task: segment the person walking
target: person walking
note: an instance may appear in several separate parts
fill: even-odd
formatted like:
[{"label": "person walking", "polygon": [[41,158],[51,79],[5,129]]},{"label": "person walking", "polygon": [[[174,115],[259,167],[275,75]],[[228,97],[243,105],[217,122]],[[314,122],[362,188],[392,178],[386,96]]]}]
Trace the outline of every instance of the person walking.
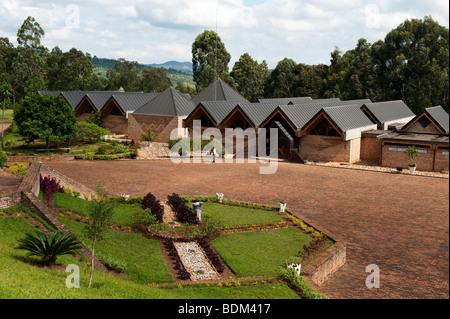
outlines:
[{"label": "person walking", "polygon": [[214,146],[212,150],[213,159],[213,163],[215,163],[216,153],[216,149]]}]

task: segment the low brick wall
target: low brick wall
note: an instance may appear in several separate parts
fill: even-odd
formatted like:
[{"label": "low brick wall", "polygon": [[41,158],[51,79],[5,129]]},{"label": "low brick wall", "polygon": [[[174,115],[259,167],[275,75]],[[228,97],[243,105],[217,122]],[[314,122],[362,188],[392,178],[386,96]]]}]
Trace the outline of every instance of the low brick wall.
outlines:
[{"label": "low brick wall", "polygon": [[8,160],[7,165],[11,165],[16,162],[30,164],[34,162],[38,162],[43,161],[47,162],[56,161],[60,162],[63,161],[67,161],[74,160],[74,156],[72,155],[66,155],[44,156],[39,156],[35,155],[37,156],[8,156]]},{"label": "low brick wall", "polygon": [[0,193],[0,209],[4,209],[15,206],[21,204],[21,198],[20,193],[15,192],[13,193],[9,193],[5,192],[7,193]]},{"label": "low brick wall", "polygon": [[40,169],[40,173],[43,177],[47,176],[51,178],[54,178],[61,184],[59,185],[65,188],[69,188],[73,191],[77,191],[81,194],[87,194],[89,198],[93,198],[97,195],[94,191],[87,187],[66,176],[61,174],[46,166],[42,165],[41,165]]},{"label": "low brick wall", "polygon": [[346,260],[346,245],[340,242],[336,242],[336,243],[315,259],[310,263],[303,269],[304,274],[306,274],[313,283],[319,286],[323,284],[334,273],[338,270],[345,264]]},{"label": "low brick wall", "polygon": [[345,264],[346,260],[346,245],[338,236],[331,232],[317,226],[309,222],[301,215],[290,212],[293,215],[301,219],[308,225],[325,235],[335,243],[319,256],[305,266],[301,270],[301,275],[311,283],[316,286],[320,286]]}]

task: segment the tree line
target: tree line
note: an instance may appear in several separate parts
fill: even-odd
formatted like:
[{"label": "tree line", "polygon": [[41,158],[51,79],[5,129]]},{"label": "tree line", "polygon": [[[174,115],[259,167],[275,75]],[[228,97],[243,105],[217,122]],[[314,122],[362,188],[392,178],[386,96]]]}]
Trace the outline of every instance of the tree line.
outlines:
[{"label": "tree line", "polygon": [[[17,33],[17,48],[12,44],[8,38],[0,36],[0,93],[2,100],[7,96],[11,95],[16,102],[20,102],[27,97],[34,95],[40,90],[57,91],[96,91],[109,90],[113,91],[121,89],[128,91],[161,92],[172,86],[164,68],[142,68],[138,62],[118,59],[113,68],[108,70],[105,78],[94,73],[95,68],[90,55],[74,48],[64,52],[57,46],[50,50],[41,44],[41,40],[45,33],[37,21],[31,15],[23,23]],[[8,98],[8,103],[12,104],[12,99]]]},{"label": "tree line", "polygon": [[[216,32],[206,30],[197,36],[192,45],[193,76],[196,88],[180,83],[176,88],[182,92],[195,95],[219,78],[225,81],[253,103],[260,98],[307,96],[314,98],[339,98],[343,100],[370,99],[374,102],[393,100],[402,100],[417,114],[427,107],[440,105],[449,111],[449,30],[429,17],[407,20],[386,35],[385,39],[371,44],[361,37],[355,48],[344,53],[337,48],[330,55],[330,64],[306,65],[285,57],[273,70],[269,70],[266,61],[257,62],[247,52],[242,55],[230,71],[228,66],[232,57]],[[65,53],[57,46],[50,51],[41,44],[44,31],[33,17],[28,17],[17,32],[17,48],[6,37],[0,37],[0,93],[3,99],[7,96],[19,101],[41,90],[116,90],[154,92],[161,92],[173,85],[163,68],[144,68],[137,62],[118,58],[113,68],[108,70],[105,77],[97,75],[90,55],[74,48]]]},{"label": "tree line", "polygon": [[309,96],[313,98],[339,98],[343,100],[369,99],[374,102],[394,100],[403,100],[414,112],[419,113],[425,108],[440,105],[449,111],[449,29],[436,23],[430,16],[423,19],[414,19],[405,21],[387,34],[384,40],[380,40],[372,44],[361,38],[355,48],[344,53],[337,48],[330,55],[330,65],[308,65],[286,58],[279,62],[274,70],[269,70],[265,61],[258,63],[247,53],[243,54],[229,73],[228,65],[231,58],[220,38],[214,31],[205,31],[197,37],[192,47],[194,80],[198,90],[203,89],[219,77],[236,89],[249,100],[254,102],[259,98],[294,97]]}]

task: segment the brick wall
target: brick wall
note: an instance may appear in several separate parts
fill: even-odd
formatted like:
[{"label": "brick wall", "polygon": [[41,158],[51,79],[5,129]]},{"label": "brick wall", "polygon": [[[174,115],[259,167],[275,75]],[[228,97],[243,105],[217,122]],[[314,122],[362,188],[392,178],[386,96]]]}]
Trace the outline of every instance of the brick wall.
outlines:
[{"label": "brick wall", "polygon": [[173,129],[181,129],[182,121],[183,117],[160,116],[154,115],[129,114],[128,123],[128,135],[130,139],[140,140],[142,134],[146,134],[149,128],[151,127],[153,132],[159,131],[159,134],[155,142],[166,143],[170,139],[170,135]]},{"label": "brick wall", "polygon": [[[48,176],[51,178],[55,178],[59,182],[61,187],[73,189],[71,190],[76,191],[77,191],[81,194],[86,194],[90,197],[88,198],[93,198],[97,195],[96,194],[93,190],[81,184],[66,176],[61,174],[46,166],[42,165],[41,165],[40,169],[40,173],[43,177]],[[85,198],[82,195],[81,198]]]},{"label": "brick wall", "polygon": [[312,161],[317,160],[323,162],[350,162],[350,150],[351,152],[350,142],[345,142],[342,138],[338,137],[332,137],[313,135],[307,135],[302,137],[300,147],[300,151],[299,153],[302,159]]},{"label": "brick wall", "polygon": [[337,242],[305,267],[304,272],[312,281],[315,284],[319,286],[323,284],[326,281],[337,271],[345,264],[346,260],[346,245],[340,242]]},{"label": "brick wall", "polygon": [[406,130],[409,132],[413,132],[430,133],[434,133],[441,134],[441,133],[433,123],[431,123],[425,128],[418,122],[415,123]]},{"label": "brick wall", "polygon": [[361,143],[361,156],[360,154],[361,160],[363,160],[377,162],[379,163],[380,161],[381,150],[381,146],[379,141],[375,135],[363,135]]},{"label": "brick wall", "polygon": [[[402,151],[393,151],[388,148],[398,148],[403,149],[409,146],[406,145],[384,145],[382,149],[382,158],[381,167],[392,167],[394,168],[399,167],[408,169],[408,159],[407,155]],[[434,150],[430,149],[422,148],[416,145],[416,150],[425,150],[429,153],[425,154],[419,154],[416,160],[417,166],[418,164],[417,170],[426,171],[433,171],[433,166]]]},{"label": "brick wall", "polygon": [[449,155],[444,155],[443,153],[446,152],[446,154],[448,154],[449,150],[447,149],[438,149],[436,150],[435,161],[435,171],[441,172],[442,171],[448,171],[449,169]]},{"label": "brick wall", "polygon": [[128,132],[128,121],[125,116],[111,115],[109,115],[103,118],[102,119],[102,127],[108,130],[113,134],[126,135]]}]

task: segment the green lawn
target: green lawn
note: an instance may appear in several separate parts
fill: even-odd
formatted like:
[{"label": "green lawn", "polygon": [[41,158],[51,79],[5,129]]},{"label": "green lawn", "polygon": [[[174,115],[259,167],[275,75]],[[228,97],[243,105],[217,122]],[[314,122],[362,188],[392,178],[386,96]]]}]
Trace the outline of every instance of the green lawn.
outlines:
[{"label": "green lawn", "polygon": [[[147,239],[139,235],[129,234],[124,234],[108,230],[106,234],[106,240],[99,242],[96,246],[97,256],[101,261],[118,266],[127,273],[127,279],[143,284],[169,282],[175,282],[166,264],[160,251],[157,241]],[[90,249],[92,244],[86,237],[83,231],[85,225],[65,218],[60,218],[67,227]]]},{"label": "green lawn", "polygon": [[303,246],[311,241],[310,237],[295,228],[289,228],[280,230],[257,232],[239,233],[223,235],[211,242],[216,249],[227,264],[231,267],[238,277],[245,277],[269,275],[275,275],[280,274],[283,266],[286,261],[294,257],[298,257],[298,252]]},{"label": "green lawn", "polygon": [[202,206],[202,215],[207,218],[211,218],[220,222],[220,226],[224,227],[231,226],[250,225],[254,224],[271,223],[275,223],[283,221],[275,212],[261,210],[257,210],[248,208],[233,206],[226,205],[215,203],[204,203]]},{"label": "green lawn", "polygon": [[89,267],[80,263],[71,256],[58,257],[57,263],[65,265],[74,263],[80,267],[80,279],[81,289],[68,289],[65,284],[68,274],[63,270],[54,270],[50,271],[24,262],[27,252],[13,249],[17,244],[18,239],[22,238],[27,231],[33,231],[34,227],[28,224],[24,218],[12,217],[0,217],[0,299],[130,299],[237,299],[298,299],[297,295],[285,284],[276,284],[229,288],[220,288],[216,287],[202,288],[167,289],[151,287],[122,278],[109,275],[96,271],[94,275],[92,288],[87,288],[89,277]]},{"label": "green lawn", "polygon": [[[59,208],[63,208],[78,214],[83,215],[87,215],[87,208],[90,202],[81,198],[77,198],[69,194],[62,193],[58,193],[54,195],[54,202],[55,206]],[[136,222],[133,216],[135,214],[144,211],[139,205],[135,204],[132,205],[128,204],[118,204],[115,208],[115,212],[112,221],[112,223],[123,226],[130,226]],[[79,196],[82,197],[83,195]]]},{"label": "green lawn", "polygon": [[[9,124],[13,123],[13,110],[9,109],[7,111],[5,108],[4,114],[3,123]],[[2,110],[0,110],[0,117],[1,119]],[[1,121],[0,123],[1,125]]]}]

